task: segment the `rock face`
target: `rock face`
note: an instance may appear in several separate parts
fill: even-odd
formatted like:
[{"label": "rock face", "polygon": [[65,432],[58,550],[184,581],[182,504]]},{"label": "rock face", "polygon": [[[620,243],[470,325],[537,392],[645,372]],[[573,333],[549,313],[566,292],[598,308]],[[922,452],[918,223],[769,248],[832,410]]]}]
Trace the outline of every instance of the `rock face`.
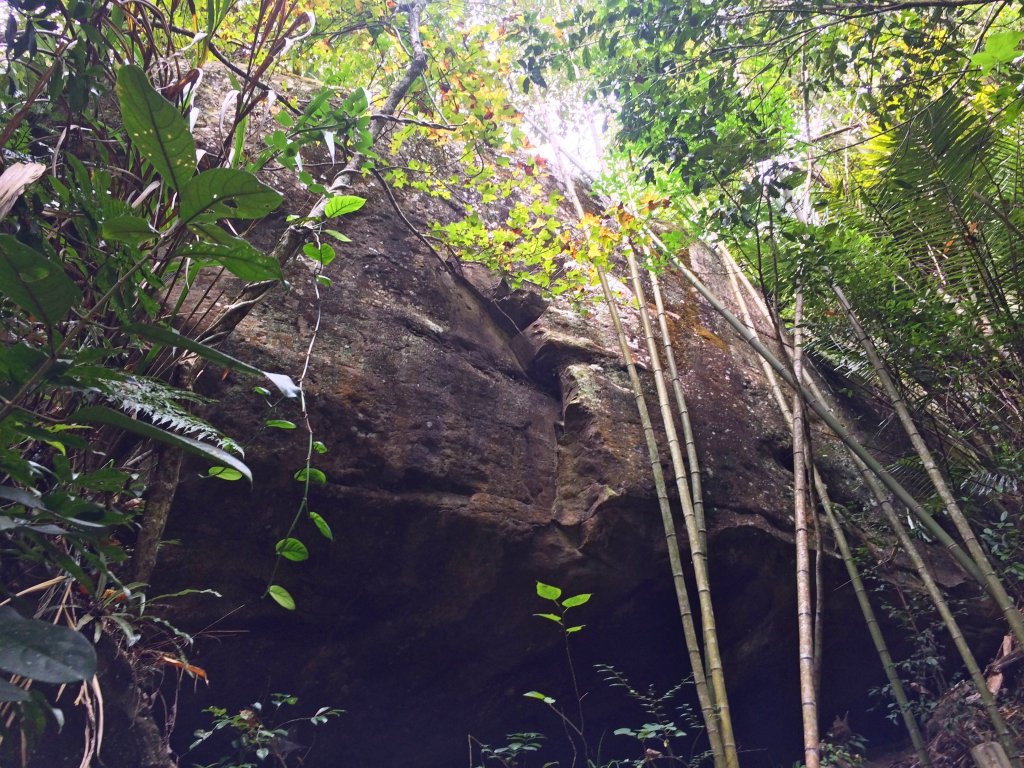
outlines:
[{"label": "rock face", "polygon": [[[627,696],[602,684],[589,665],[600,660],[624,670],[638,687],[670,688],[688,675],[661,525],[633,397],[603,307],[594,303],[587,317],[524,292],[511,293],[480,267],[455,274],[413,236],[375,188],[366,207],[346,221],[347,244],[326,273],[334,283],[317,301],[311,271],[302,263],[290,267],[289,282],[240,326],[226,350],[265,369],[300,375],[315,331],[305,388],[310,424],[328,452],[312,456],[328,482],[310,488],[309,507],[329,523],[335,540],[325,541],[300,511],[302,488],[292,477],[304,464],[308,440],[302,430],[265,429],[266,418],[300,420],[293,400],[269,405],[245,381],[211,375],[200,384],[222,399],[211,419],[244,444],[254,486],[200,478],[198,464],[184,473],[166,538],[158,568],[158,591],[196,587],[217,589],[224,597],[179,600],[172,619],[194,631],[207,630],[193,660],[211,675],[209,689],[183,692],[182,713],[210,704],[236,708],[275,692],[297,693],[303,713],[325,706],[343,707],[347,715],[295,741],[312,745],[304,766],[444,768],[467,761],[467,735],[497,745],[509,731],[545,731],[555,755],[569,751],[557,718],[523,693],[538,689],[577,710],[557,627],[532,615],[550,609],[535,594],[536,579],[595,597],[573,613],[586,628],[572,639],[592,746],[605,734],[603,756],[635,756],[635,743],[609,734],[650,720]],[[740,743],[748,751],[744,766],[792,761],[799,738],[788,439],[755,359],[732,332],[676,278],[665,276],[674,336],[704,467],[714,594]],[[851,723],[863,733],[866,682],[881,676],[838,568],[829,567],[824,719],[851,710]],[[295,534],[311,547],[308,562],[282,562],[274,578],[297,598],[295,613],[260,599],[274,568],[273,548],[298,518]],[[694,268],[727,295],[721,264],[710,250],[696,245],[689,253]],[[409,218],[422,225],[434,213],[406,200]],[[178,722],[182,735],[208,722]]]}]

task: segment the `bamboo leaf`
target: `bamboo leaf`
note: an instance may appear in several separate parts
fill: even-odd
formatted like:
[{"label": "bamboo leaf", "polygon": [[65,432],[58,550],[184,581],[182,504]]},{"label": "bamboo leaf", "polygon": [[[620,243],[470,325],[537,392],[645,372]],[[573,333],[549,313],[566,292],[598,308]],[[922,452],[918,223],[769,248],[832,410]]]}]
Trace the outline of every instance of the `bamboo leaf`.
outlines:
[{"label": "bamboo leaf", "polygon": [[164,181],[176,191],[181,192],[195,173],[196,155],[195,143],[184,117],[174,106],[153,89],[142,69],[133,65],[125,65],[118,70],[116,88],[125,128],[132,144],[154,168]]},{"label": "bamboo leaf", "polygon": [[126,325],[125,329],[130,333],[157,343],[190,351],[205,359],[227,368],[266,377],[276,386],[283,395],[290,398],[297,396],[299,389],[289,375],[264,371],[201,342],[184,336],[171,327],[151,324],[134,323]]}]

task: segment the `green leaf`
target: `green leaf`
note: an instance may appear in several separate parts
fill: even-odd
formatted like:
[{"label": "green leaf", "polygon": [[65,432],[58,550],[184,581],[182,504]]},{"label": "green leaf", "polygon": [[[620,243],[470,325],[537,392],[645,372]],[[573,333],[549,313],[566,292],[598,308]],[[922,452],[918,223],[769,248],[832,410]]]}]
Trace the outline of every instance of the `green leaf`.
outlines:
[{"label": "green leaf", "polygon": [[182,221],[188,223],[200,217],[210,220],[226,217],[244,219],[261,218],[276,209],[284,199],[281,194],[261,182],[251,172],[226,168],[216,168],[201,173],[190,180],[181,191],[179,215]]},{"label": "green leaf", "polygon": [[149,221],[140,216],[120,215],[105,220],[102,227],[102,234],[105,239],[126,243],[135,246],[159,236],[159,232],[150,225]]},{"label": "green leaf", "polygon": [[550,620],[561,625],[562,623],[562,618],[558,615],[547,613],[538,613],[533,615]]},{"label": "green leaf", "polygon": [[551,600],[556,600],[562,595],[562,590],[558,588],[538,581],[536,585],[536,590],[539,597]]},{"label": "green leaf", "polygon": [[568,598],[562,602],[562,606],[567,609],[583,605],[588,602],[592,595],[592,593],[584,593],[586,594],[581,594]]},{"label": "green leaf", "polygon": [[336,253],[333,247],[328,244],[323,244],[319,246],[307,243],[303,247],[303,253],[312,260],[325,266],[331,263],[336,257]]},{"label": "green leaf", "polygon": [[54,683],[67,683],[87,680],[94,676],[96,671],[96,656],[94,648],[83,635],[67,627],[52,624],[44,621],[22,617],[17,611],[8,606],[0,607],[0,668],[12,673],[43,682]]},{"label": "green leaf", "polygon": [[368,107],[368,98],[365,90],[361,87],[355,89],[343,103],[342,109],[351,116],[356,116],[365,111]]},{"label": "green leaf", "polygon": [[325,454],[329,451],[327,447],[322,441],[316,440],[318,441],[314,441],[312,446],[314,451],[319,454]]},{"label": "green leaf", "polygon": [[296,424],[288,420],[276,419],[270,419],[265,422],[266,426],[269,427],[281,429],[292,430],[296,429]]},{"label": "green leaf", "polygon": [[334,540],[333,533],[329,525],[323,517],[317,513],[313,512],[308,512],[310,519],[314,524],[322,536],[329,540]]},{"label": "green leaf", "polygon": [[276,545],[275,552],[290,561],[299,562],[307,560],[309,556],[307,547],[299,540],[292,537],[280,540]]},{"label": "green leaf", "polygon": [[1012,31],[1004,31],[991,34],[986,38],[985,49],[971,57],[971,63],[981,68],[982,72],[987,74],[990,70],[1000,65],[1009,63],[1023,54],[1019,49],[1020,42],[1024,39],[1024,32]]},{"label": "green leaf", "polygon": [[129,333],[163,345],[185,349],[196,354],[205,359],[227,368],[252,374],[265,376],[288,398],[297,396],[299,388],[288,375],[267,372],[200,342],[182,335],[169,326],[151,324],[133,323],[124,326]]},{"label": "green leaf", "polygon": [[207,476],[210,477],[215,477],[227,481],[234,481],[242,478],[242,474],[233,468],[221,466],[213,466],[208,469]]},{"label": "green leaf", "polygon": [[174,106],[153,89],[142,69],[134,65],[125,65],[118,70],[116,89],[124,122],[124,127],[132,144],[150,163],[165,182],[180,193],[194,173],[196,162],[196,148],[186,120]]},{"label": "green leaf", "polygon": [[180,255],[193,258],[206,265],[212,264],[222,266],[241,279],[256,282],[267,280],[281,280],[282,276],[280,264],[271,256],[260,251],[241,238],[229,237],[223,242],[200,241],[189,245],[179,251]]},{"label": "green leaf", "polygon": [[309,467],[301,469],[294,474],[294,479],[300,482],[309,482],[322,485],[327,483],[327,478],[324,472],[316,468]]},{"label": "green leaf", "polygon": [[554,704],[556,700],[539,692],[535,691],[530,691],[526,693],[525,692],[524,697],[532,698],[540,700],[549,705]]},{"label": "green leaf", "polygon": [[334,229],[325,229],[324,233],[329,235],[337,240],[342,243],[349,243],[353,241],[341,232]]},{"label": "green leaf", "polygon": [[109,425],[176,447],[203,458],[217,465],[225,465],[238,471],[248,480],[252,482],[251,470],[236,457],[217,447],[186,436],[167,431],[146,422],[129,417],[125,414],[105,406],[88,406],[80,409],[72,415],[72,420],[88,423]]},{"label": "green leaf", "polygon": [[23,688],[16,686],[5,680],[0,679],[0,701],[4,702],[11,701],[25,701],[31,698],[28,692]]},{"label": "green leaf", "polygon": [[566,634],[572,634],[581,631],[586,625],[578,625],[576,626],[570,627],[566,629]]},{"label": "green leaf", "polygon": [[281,606],[287,610],[295,610],[296,606],[295,602],[291,595],[284,587],[275,584],[270,586],[267,592],[271,598]]},{"label": "green leaf", "polygon": [[5,294],[19,306],[49,326],[56,324],[82,298],[79,290],[64,272],[62,267],[34,249],[21,243],[11,235],[0,235],[0,293]]},{"label": "green leaf", "polygon": [[324,213],[325,217],[331,218],[351,213],[360,209],[364,206],[366,199],[361,197],[350,195],[334,196],[327,202]]}]

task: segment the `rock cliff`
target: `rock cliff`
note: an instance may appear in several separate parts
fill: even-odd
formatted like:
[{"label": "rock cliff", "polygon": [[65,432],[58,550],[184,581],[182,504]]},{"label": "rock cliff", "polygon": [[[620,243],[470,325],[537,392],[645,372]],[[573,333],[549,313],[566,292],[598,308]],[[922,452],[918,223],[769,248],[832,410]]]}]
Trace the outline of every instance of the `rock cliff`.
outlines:
[{"label": "rock cliff", "polygon": [[[262,427],[266,418],[297,418],[291,401],[269,408],[247,380],[208,374],[199,385],[220,398],[214,421],[242,442],[256,479],[252,487],[199,477],[200,466],[185,471],[158,566],[159,591],[196,587],[217,589],[224,598],[194,597],[180,603],[173,619],[201,635],[195,661],[209,671],[210,689],[184,690],[182,713],[209,704],[237,707],[276,691],[298,694],[303,705],[343,707],[348,714],[317,733],[305,766],[444,768],[467,763],[467,734],[494,745],[512,731],[545,731],[557,754],[561,725],[540,703],[522,698],[531,689],[572,702],[560,635],[533,614],[545,609],[533,591],[536,579],[595,596],[577,615],[586,628],[573,641],[593,743],[605,732],[605,756],[617,752],[612,729],[644,722],[635,704],[602,684],[589,666],[601,660],[625,670],[636,683],[667,689],[688,675],[661,526],[633,399],[603,307],[596,302],[583,314],[526,291],[511,291],[481,267],[449,268],[415,238],[378,188],[368,187],[366,208],[346,220],[349,243],[326,272],[333,282],[317,302],[309,268],[296,262],[283,285],[239,327],[226,350],[267,369],[299,374],[314,330],[318,329],[305,389],[312,426],[329,451],[315,457],[328,482],[313,487],[309,506],[331,525],[335,541],[327,542],[304,520],[297,531],[312,551],[306,563],[284,563],[277,577],[299,602],[294,614],[259,599],[273,567],[273,544],[288,531],[302,495],[292,475],[304,464],[305,435]],[[665,276],[672,328],[704,467],[714,595],[744,766],[792,761],[798,733],[789,439],[752,353],[680,280]],[[828,574],[823,718],[849,712],[861,732],[877,727],[877,716],[865,714],[868,686],[881,675],[840,569],[831,563]],[[724,296],[729,293],[715,253],[696,245],[688,252],[692,266]],[[431,202],[410,195],[401,199],[410,222],[421,227],[440,214]],[[848,477],[837,464],[831,476],[842,484]],[[185,735],[203,721],[178,722]],[[259,235],[267,246],[276,235],[270,227]],[[821,453],[836,453],[820,435]]]}]

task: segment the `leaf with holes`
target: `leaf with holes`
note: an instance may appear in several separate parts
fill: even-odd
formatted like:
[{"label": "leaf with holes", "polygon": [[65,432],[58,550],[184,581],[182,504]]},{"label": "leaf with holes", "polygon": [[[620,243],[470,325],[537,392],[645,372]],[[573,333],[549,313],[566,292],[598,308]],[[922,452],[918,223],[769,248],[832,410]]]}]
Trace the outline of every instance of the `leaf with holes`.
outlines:
[{"label": "leaf with holes", "polygon": [[153,167],[165,182],[180,193],[194,174],[196,163],[196,147],[186,119],[174,106],[153,89],[142,69],[134,65],[125,65],[118,70],[116,87],[125,129],[132,144]]},{"label": "leaf with holes", "polygon": [[265,216],[277,208],[283,199],[281,194],[261,182],[251,172],[226,168],[216,168],[201,173],[190,180],[181,191],[179,216],[186,224],[198,219],[211,220],[223,218],[256,219]]},{"label": "leaf with holes", "polygon": [[9,606],[0,607],[0,669],[38,681],[52,683],[66,683],[89,680],[96,673],[96,655],[92,644],[81,634],[69,628],[39,620],[26,618]]},{"label": "leaf with holes", "polygon": [[222,266],[241,279],[248,281],[282,280],[281,266],[274,258],[260,251],[241,238],[231,237],[222,242],[201,241],[190,245],[179,251],[180,255],[195,259],[205,265],[217,265]]},{"label": "leaf with holes", "polygon": [[9,235],[0,235],[0,294],[6,295],[17,305],[38,319],[51,326],[57,323],[82,298],[79,290],[64,272],[62,267],[31,247],[25,245]]}]

